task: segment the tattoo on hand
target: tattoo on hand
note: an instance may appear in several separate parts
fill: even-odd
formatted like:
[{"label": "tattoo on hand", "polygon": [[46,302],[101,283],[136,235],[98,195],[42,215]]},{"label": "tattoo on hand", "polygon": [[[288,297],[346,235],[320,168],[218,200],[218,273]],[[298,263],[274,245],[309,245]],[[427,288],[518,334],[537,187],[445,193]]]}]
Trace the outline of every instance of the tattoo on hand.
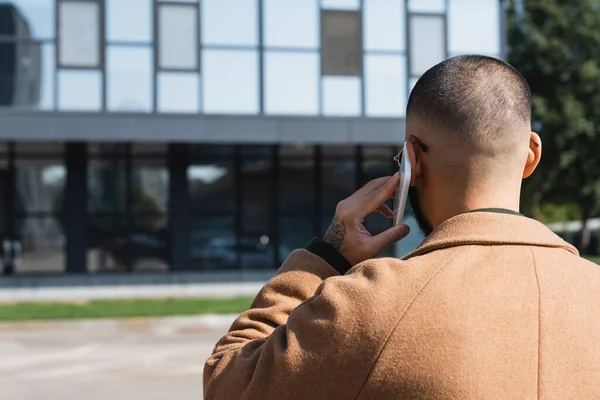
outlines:
[{"label": "tattoo on hand", "polygon": [[337,215],[334,217],[332,222],[324,236],[324,241],[334,247],[339,251],[342,243],[345,237],[344,227],[343,223],[339,219]]}]

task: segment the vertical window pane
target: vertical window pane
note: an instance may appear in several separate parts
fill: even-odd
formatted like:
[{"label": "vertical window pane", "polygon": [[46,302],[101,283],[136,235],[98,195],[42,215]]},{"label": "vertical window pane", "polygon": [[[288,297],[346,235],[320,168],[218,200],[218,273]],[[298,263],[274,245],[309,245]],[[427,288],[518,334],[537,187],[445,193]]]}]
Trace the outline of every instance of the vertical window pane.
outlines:
[{"label": "vertical window pane", "polygon": [[366,98],[366,112],[368,116],[391,117],[401,117],[405,115],[407,87],[406,76],[406,57],[402,56],[374,55],[367,55],[365,60]]},{"label": "vertical window pane", "polygon": [[59,9],[59,62],[62,66],[85,67],[100,67],[100,27],[99,23],[100,17],[99,3],[93,2],[61,1]]},{"label": "vertical window pane", "polygon": [[2,0],[0,3],[1,6],[11,5],[15,5],[15,15],[17,22],[16,34],[11,36],[27,39],[31,38],[38,39],[53,39],[55,34],[55,0]]},{"label": "vertical window pane", "polygon": [[409,80],[409,84],[408,91],[409,89],[409,94],[411,93],[419,78],[410,78]]},{"label": "vertical window pane", "polygon": [[361,114],[361,79],[353,77],[323,77],[323,111],[324,115],[337,116],[355,116]]},{"label": "vertical window pane", "polygon": [[318,32],[318,15],[317,1],[279,0],[263,0],[265,45],[269,47],[294,47],[317,48],[319,39]]},{"label": "vertical window pane", "polygon": [[256,51],[230,51],[208,50],[203,53],[203,79],[204,101],[204,112],[209,113],[258,113],[258,57]]},{"label": "vertical window pane", "polygon": [[107,51],[107,107],[109,111],[148,112],[152,110],[153,96],[152,88],[153,84],[152,55],[150,48],[128,47],[124,47],[110,46]]},{"label": "vertical window pane", "polygon": [[408,9],[410,12],[421,13],[445,13],[445,4],[446,0],[408,0]]},{"label": "vertical window pane", "polygon": [[493,55],[498,55],[500,52],[501,37],[500,32],[500,2],[493,0],[484,0],[475,2],[468,0],[450,0],[448,12],[448,21],[449,49],[451,53],[479,53]]},{"label": "vertical window pane", "polygon": [[87,250],[87,271],[91,273],[102,272],[122,271],[126,269],[127,259],[127,234],[126,219],[122,216],[90,214],[87,223],[89,228],[86,230]]},{"label": "vertical window pane", "polygon": [[55,44],[44,44],[40,47],[42,48],[41,58],[41,75],[39,85],[40,91],[39,108],[45,110],[53,110],[55,107],[55,70],[56,72],[55,48]]},{"label": "vertical window pane", "polygon": [[410,72],[411,76],[420,76],[429,69],[446,58],[446,44],[445,25],[443,17],[435,16],[411,15],[409,24],[410,34]]},{"label": "vertical window pane", "polygon": [[289,253],[295,249],[304,247],[309,239],[315,235],[314,226],[315,199],[314,194],[314,169],[313,146],[302,147],[286,146],[280,149],[279,194],[279,217],[280,259],[285,259]]},{"label": "vertical window pane", "polygon": [[0,106],[8,106],[18,108],[37,108],[40,104],[42,73],[44,69],[43,46],[37,42],[25,41],[0,42],[0,59],[2,72],[0,74]]},{"label": "vertical window pane", "polygon": [[365,28],[364,37],[365,43],[364,48],[370,50],[383,50],[400,51],[405,50],[405,7],[403,1],[378,0],[369,0],[364,3],[364,20]]},{"label": "vertical window pane", "polygon": [[132,173],[132,185],[131,192],[133,213],[142,214],[146,218],[157,220],[164,220],[166,217],[168,201],[169,185],[169,174],[164,160],[156,159],[158,160],[133,160]]},{"label": "vertical window pane", "polygon": [[121,213],[125,211],[126,203],[126,175],[125,161],[114,158],[107,157],[103,160],[90,160],[87,179],[88,203],[87,207],[90,214],[108,214]]},{"label": "vertical window pane", "polygon": [[356,10],[360,8],[360,0],[321,0],[321,7],[324,9],[330,9],[351,10]]},{"label": "vertical window pane", "polygon": [[199,77],[197,73],[169,72],[161,72],[158,76],[158,111],[168,113],[198,113],[200,108],[199,103]]},{"label": "vertical window pane", "polygon": [[326,157],[327,147],[323,147],[323,155],[321,179],[321,193],[322,197],[321,210],[321,230],[320,234],[324,234],[333,218],[336,206],[340,201],[348,197],[355,191],[356,185],[356,165],[354,157],[354,147],[347,146],[346,149],[350,151],[350,154],[334,158]]},{"label": "vertical window pane", "polygon": [[318,113],[318,83],[319,75],[318,68],[319,58],[317,54],[297,54],[270,52],[265,53],[265,94],[266,112],[272,114],[302,114],[313,115]]},{"label": "vertical window pane", "polygon": [[241,225],[242,231],[239,245],[240,257],[240,268],[245,269],[259,269],[272,268],[274,259],[273,239],[271,229],[271,220],[273,181],[272,177],[271,148],[264,146],[247,146],[242,148],[242,169],[240,178],[242,199],[242,216]]},{"label": "vertical window pane", "polygon": [[17,273],[60,273],[64,272],[65,264],[65,247],[66,239],[64,235],[64,228],[58,217],[48,217],[44,218],[25,218],[16,220],[17,241],[20,246],[20,256],[17,257]]},{"label": "vertical window pane", "polygon": [[52,160],[31,160],[17,159],[16,182],[15,207],[18,212],[38,212],[57,213],[62,212],[66,175],[66,171],[62,160],[58,159]]},{"label": "vertical window pane", "polygon": [[58,109],[66,111],[98,111],[102,108],[101,79],[101,74],[97,71],[60,71],[58,78],[58,103]]},{"label": "vertical window pane", "polygon": [[196,5],[161,4],[159,7],[159,17],[158,21],[159,27],[158,45],[159,51],[159,65],[161,69],[194,70],[198,69],[198,9]]},{"label": "vertical window pane", "polygon": [[152,39],[152,0],[106,0],[106,12],[107,14],[106,23],[107,41],[128,41],[149,43]]},{"label": "vertical window pane", "polygon": [[196,217],[191,219],[190,225],[190,255],[188,263],[188,268],[193,270],[226,269],[234,269],[239,268],[238,259],[238,249],[235,228],[235,219],[233,215]]},{"label": "vertical window pane", "polygon": [[222,45],[256,45],[258,32],[257,21],[257,0],[204,0],[202,12],[202,39],[205,44]]},{"label": "vertical window pane", "polygon": [[324,75],[339,75],[360,76],[362,69],[361,17],[359,13],[354,11],[322,11],[321,15],[322,19],[321,58],[322,56],[321,73]]}]

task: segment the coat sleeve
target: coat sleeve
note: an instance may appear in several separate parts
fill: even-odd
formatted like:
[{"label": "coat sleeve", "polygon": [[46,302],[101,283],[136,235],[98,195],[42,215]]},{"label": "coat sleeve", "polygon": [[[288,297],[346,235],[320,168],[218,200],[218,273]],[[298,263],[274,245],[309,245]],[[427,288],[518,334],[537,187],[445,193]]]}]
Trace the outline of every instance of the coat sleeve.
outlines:
[{"label": "coat sleeve", "polygon": [[305,250],[298,250],[291,254],[273,279],[259,292],[250,309],[241,315],[233,324],[229,332],[217,344],[204,369],[204,394],[206,400],[251,399],[271,400],[300,399],[333,399],[356,398],[365,381],[375,356],[381,344],[375,337],[379,336],[372,324],[365,323],[373,310],[370,304],[369,279],[362,275],[341,276],[321,258]]}]

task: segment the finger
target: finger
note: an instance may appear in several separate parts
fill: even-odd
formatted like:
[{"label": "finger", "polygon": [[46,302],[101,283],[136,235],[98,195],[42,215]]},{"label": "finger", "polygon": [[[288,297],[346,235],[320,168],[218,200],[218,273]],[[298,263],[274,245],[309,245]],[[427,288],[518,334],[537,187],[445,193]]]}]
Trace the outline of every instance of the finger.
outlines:
[{"label": "finger", "polygon": [[374,253],[373,254],[374,257],[378,255],[382,252],[388,247],[394,244],[407,236],[410,232],[410,228],[406,225],[397,225],[371,238],[370,245]]},{"label": "finger", "polygon": [[368,195],[367,199],[366,208],[367,213],[373,212],[378,209],[378,207],[391,197],[392,197],[399,183],[400,175],[401,174],[397,173],[390,178],[382,185],[378,188],[374,190]]},{"label": "finger", "polygon": [[377,211],[381,213],[383,215],[388,218],[393,218],[394,214],[390,208],[385,204],[381,204],[377,209]]},{"label": "finger", "polygon": [[356,194],[363,197],[367,196],[375,190],[387,183],[392,176],[387,176],[378,178],[372,180],[367,183],[354,194]]}]

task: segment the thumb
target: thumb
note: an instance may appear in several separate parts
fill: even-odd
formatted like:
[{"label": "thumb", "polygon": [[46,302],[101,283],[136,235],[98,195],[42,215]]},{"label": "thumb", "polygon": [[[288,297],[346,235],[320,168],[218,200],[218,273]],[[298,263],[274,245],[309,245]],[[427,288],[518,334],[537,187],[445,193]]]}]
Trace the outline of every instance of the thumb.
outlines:
[{"label": "thumb", "polygon": [[388,247],[394,244],[407,236],[410,232],[409,226],[405,225],[397,225],[373,237],[372,238],[372,248],[375,253],[374,256],[378,255],[382,252]]}]

